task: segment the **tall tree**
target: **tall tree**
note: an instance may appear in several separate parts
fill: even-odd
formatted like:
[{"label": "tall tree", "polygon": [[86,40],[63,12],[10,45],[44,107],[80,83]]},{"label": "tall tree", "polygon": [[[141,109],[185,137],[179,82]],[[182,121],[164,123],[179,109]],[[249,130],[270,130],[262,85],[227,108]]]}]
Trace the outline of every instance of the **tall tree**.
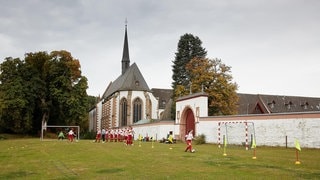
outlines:
[{"label": "tall tree", "polygon": [[32,109],[33,101],[29,98],[30,92],[28,88],[27,78],[30,73],[27,69],[24,63],[18,58],[14,58],[8,57],[0,66],[1,71],[0,78],[0,96],[1,108],[0,112],[1,114],[0,125],[3,127],[0,129],[12,132],[21,133],[25,133],[32,129]]},{"label": "tall tree", "polygon": [[[175,59],[173,62],[172,70],[173,72],[172,78],[173,80],[172,84],[173,92],[173,102],[179,97],[189,93],[185,90],[189,87],[190,83],[190,72],[185,68],[187,63],[194,57],[205,58],[207,54],[207,51],[202,46],[202,42],[198,37],[188,33],[186,33],[180,37],[177,48],[177,52],[175,54]],[[172,109],[172,115],[171,115],[174,120],[175,116],[175,103],[173,103]]]},{"label": "tall tree", "polygon": [[86,91],[87,87],[87,78],[81,75],[80,64],[78,60],[73,58],[69,52],[65,51],[54,51],[49,54],[46,52],[26,53],[24,62],[18,59],[8,58],[1,64],[0,85],[0,90],[1,114],[0,125],[2,130],[7,130],[18,133],[22,132],[35,133],[40,130],[42,121],[48,121],[48,124],[67,125],[81,125],[87,118],[88,97]]},{"label": "tall tree", "polygon": [[49,117],[50,107],[52,105],[50,97],[48,90],[48,81],[47,77],[49,68],[48,65],[51,59],[47,52],[38,52],[34,53],[29,53],[25,54],[25,63],[29,70],[29,72],[32,72],[26,83],[30,84],[29,85],[29,90],[31,90],[31,94],[30,98],[36,102],[33,107],[34,111],[33,126],[33,133],[34,133],[41,128],[41,121],[48,121]]},{"label": "tall tree", "polygon": [[[54,114],[50,115],[57,121],[51,123],[59,124],[63,123],[77,125],[84,120],[87,114],[86,111],[88,101],[86,92],[87,86],[87,78],[81,75],[80,65],[79,60],[73,58],[69,52],[65,51],[54,51],[50,53],[51,59],[48,66],[49,67],[48,71],[47,82],[49,82],[48,86],[48,90],[50,95],[51,101],[53,105],[50,111]],[[63,119],[63,121],[59,123],[59,119]]]},{"label": "tall tree", "polygon": [[202,41],[197,37],[187,33],[182,36],[181,36],[179,41],[178,44],[177,51],[175,54],[175,59],[173,62],[173,71],[172,80],[173,78],[172,86],[174,90],[179,85],[185,87],[189,86],[190,80],[190,75],[189,71],[185,68],[186,64],[193,58],[195,57],[199,57],[204,58],[207,54],[206,50],[202,46]]},{"label": "tall tree", "polygon": [[228,115],[237,113],[237,109],[238,97],[236,91],[238,89],[238,85],[233,82],[233,78],[231,74],[231,67],[224,64],[220,59],[194,58],[186,65],[186,69],[190,72],[191,82],[191,90],[194,92],[198,92],[205,91],[209,96],[209,100],[208,104],[209,108],[209,115]]}]

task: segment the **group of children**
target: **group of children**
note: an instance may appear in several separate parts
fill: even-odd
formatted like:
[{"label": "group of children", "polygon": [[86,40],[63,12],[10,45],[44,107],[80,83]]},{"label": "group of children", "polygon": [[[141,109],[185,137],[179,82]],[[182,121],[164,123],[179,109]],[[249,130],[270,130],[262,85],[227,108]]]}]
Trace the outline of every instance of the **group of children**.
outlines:
[{"label": "group of children", "polygon": [[[66,133],[68,138],[69,142],[73,142],[75,137],[76,137],[76,135],[73,129],[71,128],[72,129],[68,129],[70,130]],[[58,135],[58,140],[62,140],[65,139],[65,136],[63,131],[61,130]]]},{"label": "group of children", "polygon": [[114,129],[106,129],[98,130],[96,136],[95,142],[99,142],[102,140],[103,144],[105,142],[123,142],[127,145],[131,145],[133,144],[133,140],[134,132],[132,127],[130,125],[128,128],[118,129],[120,128]]},{"label": "group of children", "polygon": [[[102,138],[102,142],[123,142],[127,145],[132,145],[133,143],[134,132],[132,127],[130,125],[128,128],[118,129],[107,129],[98,130],[96,136],[95,142],[100,142]],[[185,137],[185,138],[187,145],[185,152],[189,151],[191,152],[195,152],[192,148],[193,132],[193,130],[189,130]],[[73,142],[76,135],[73,130],[72,128],[68,131],[67,135],[69,142]],[[64,139],[65,137],[63,131],[60,131],[58,135],[58,139]],[[173,143],[173,139],[172,132],[170,132],[168,139],[170,143]]]},{"label": "group of children", "polygon": [[[131,145],[133,144],[133,140],[134,132],[132,127],[130,125],[128,128],[120,129],[107,129],[98,130],[96,136],[95,142],[100,142],[102,138],[102,142],[123,142],[127,145]],[[185,137],[186,142],[187,146],[185,150],[185,152],[190,151],[190,152],[194,152],[194,149],[192,149],[192,141],[194,137],[193,136],[193,130],[189,130]],[[171,132],[168,138],[168,139],[170,143],[173,143],[173,137]]]}]

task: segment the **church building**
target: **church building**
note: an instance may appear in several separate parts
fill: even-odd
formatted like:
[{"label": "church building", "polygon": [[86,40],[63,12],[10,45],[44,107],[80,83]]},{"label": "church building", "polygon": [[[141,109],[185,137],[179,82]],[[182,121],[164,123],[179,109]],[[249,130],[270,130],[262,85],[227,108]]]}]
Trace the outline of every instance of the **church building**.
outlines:
[{"label": "church building", "polygon": [[123,52],[121,64],[122,70],[122,74],[115,80],[109,84],[99,101],[89,114],[89,129],[93,131],[104,128],[115,128],[129,126],[139,122],[140,121],[148,122],[152,119],[158,119],[162,110],[159,110],[158,99],[153,95],[136,63],[130,64],[129,50],[127,30],[127,26],[126,24],[125,29]]}]

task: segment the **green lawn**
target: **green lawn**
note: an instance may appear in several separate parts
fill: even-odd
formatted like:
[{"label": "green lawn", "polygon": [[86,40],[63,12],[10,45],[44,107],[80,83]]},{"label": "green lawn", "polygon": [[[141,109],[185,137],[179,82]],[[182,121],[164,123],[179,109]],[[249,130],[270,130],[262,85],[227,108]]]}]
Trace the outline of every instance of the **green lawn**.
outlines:
[{"label": "green lawn", "polygon": [[40,141],[39,139],[25,138],[20,139],[14,139],[0,140],[0,179],[146,179],[194,179],[198,180],[203,179],[320,179],[320,149],[302,149],[299,155],[300,165],[295,164],[296,158],[295,149],[279,147],[257,147],[256,152],[257,159],[252,159],[253,151],[251,150],[246,151],[243,147],[230,147],[226,149],[227,156],[223,156],[223,150],[212,144],[200,145],[195,145],[196,153],[190,153],[184,152],[185,144],[181,143],[174,144],[170,150],[168,144],[154,143],[149,142],[141,143],[141,148],[136,141],[134,146],[127,147],[122,143],[93,143],[92,140],[80,140],[79,142],[69,143],[65,141],[51,140],[53,141]]}]

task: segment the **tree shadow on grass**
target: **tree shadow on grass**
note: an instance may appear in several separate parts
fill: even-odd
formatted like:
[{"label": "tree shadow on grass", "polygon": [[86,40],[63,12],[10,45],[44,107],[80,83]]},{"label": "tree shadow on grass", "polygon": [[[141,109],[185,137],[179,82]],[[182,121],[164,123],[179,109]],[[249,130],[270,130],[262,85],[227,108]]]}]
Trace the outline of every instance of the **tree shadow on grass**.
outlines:
[{"label": "tree shadow on grass", "polygon": [[112,168],[110,169],[102,169],[97,171],[97,173],[101,173],[102,174],[106,173],[107,174],[114,173],[123,172],[124,170],[125,169],[117,168]]}]

